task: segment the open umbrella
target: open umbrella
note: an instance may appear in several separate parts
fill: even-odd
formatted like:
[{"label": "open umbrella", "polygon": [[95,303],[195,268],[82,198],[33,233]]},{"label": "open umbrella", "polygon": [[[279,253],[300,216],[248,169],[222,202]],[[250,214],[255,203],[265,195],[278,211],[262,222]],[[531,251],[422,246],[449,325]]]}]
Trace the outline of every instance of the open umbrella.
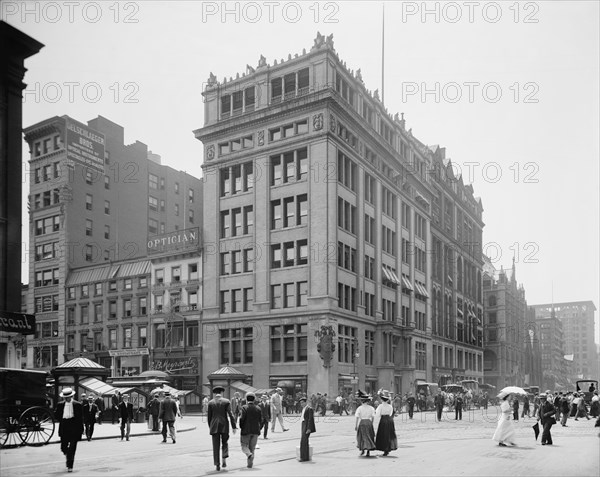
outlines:
[{"label": "open umbrella", "polygon": [[497,397],[501,399],[505,397],[506,395],[511,394],[527,395],[526,391],[522,388],[517,386],[510,386],[503,388],[499,393]]}]

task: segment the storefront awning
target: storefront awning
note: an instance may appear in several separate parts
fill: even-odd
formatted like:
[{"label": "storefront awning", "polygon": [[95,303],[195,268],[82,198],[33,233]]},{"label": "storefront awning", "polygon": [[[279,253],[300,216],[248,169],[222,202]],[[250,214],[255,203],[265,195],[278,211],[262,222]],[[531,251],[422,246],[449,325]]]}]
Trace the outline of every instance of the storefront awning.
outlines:
[{"label": "storefront awning", "polygon": [[110,396],[114,395],[117,390],[121,392],[123,389],[118,389],[100,380],[92,377],[89,377],[79,382],[79,385],[87,390],[96,394],[99,396]]}]

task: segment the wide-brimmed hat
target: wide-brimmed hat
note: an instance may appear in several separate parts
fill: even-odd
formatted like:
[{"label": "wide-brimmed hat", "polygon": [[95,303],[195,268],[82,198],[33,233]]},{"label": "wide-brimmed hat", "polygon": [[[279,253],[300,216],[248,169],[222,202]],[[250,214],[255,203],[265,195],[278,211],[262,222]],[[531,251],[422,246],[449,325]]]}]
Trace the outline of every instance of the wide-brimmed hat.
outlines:
[{"label": "wide-brimmed hat", "polygon": [[299,398],[299,402],[306,401],[307,401],[307,397],[303,396]]},{"label": "wide-brimmed hat", "polygon": [[222,386],[218,385],[212,388],[214,389],[212,390],[214,394],[219,394],[223,392],[224,392],[225,388]]},{"label": "wide-brimmed hat", "polygon": [[389,401],[391,398],[390,392],[387,390],[381,390],[379,393],[380,397],[384,400]]},{"label": "wide-brimmed hat", "polygon": [[65,389],[64,387],[60,394],[60,397],[73,397],[74,393],[73,389],[69,387],[66,387]]},{"label": "wide-brimmed hat", "polygon": [[276,392],[283,392],[282,388],[278,387],[277,389],[276,387]]},{"label": "wide-brimmed hat", "polygon": [[371,399],[371,397],[372,396],[368,395],[360,390],[357,390],[356,395],[357,399],[364,400],[362,401],[367,401]]}]

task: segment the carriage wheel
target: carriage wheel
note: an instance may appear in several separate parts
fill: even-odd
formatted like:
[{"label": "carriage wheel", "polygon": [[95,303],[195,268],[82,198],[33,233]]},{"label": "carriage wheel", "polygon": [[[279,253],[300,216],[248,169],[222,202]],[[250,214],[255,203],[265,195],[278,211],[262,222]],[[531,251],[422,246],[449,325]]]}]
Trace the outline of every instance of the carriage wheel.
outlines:
[{"label": "carriage wheel", "polygon": [[14,447],[23,445],[26,437],[27,437],[27,432],[21,433],[20,430],[19,422],[16,418],[4,416],[0,418],[0,448]]},{"label": "carriage wheel", "polygon": [[39,446],[47,444],[50,440],[54,433],[55,425],[52,413],[47,409],[43,407],[32,407],[23,412],[19,420],[21,429],[25,429],[27,433],[23,440],[26,445],[33,446]]}]

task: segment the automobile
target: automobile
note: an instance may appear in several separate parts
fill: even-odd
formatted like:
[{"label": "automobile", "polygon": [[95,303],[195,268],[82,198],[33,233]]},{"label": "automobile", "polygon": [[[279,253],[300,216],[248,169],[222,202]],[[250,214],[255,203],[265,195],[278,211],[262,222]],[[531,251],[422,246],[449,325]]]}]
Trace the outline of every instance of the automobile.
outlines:
[{"label": "automobile", "polygon": [[587,405],[591,405],[591,400],[593,396],[594,392],[598,390],[598,380],[586,379],[588,380],[580,380],[576,381],[576,392],[583,394],[583,398],[586,404]]}]

